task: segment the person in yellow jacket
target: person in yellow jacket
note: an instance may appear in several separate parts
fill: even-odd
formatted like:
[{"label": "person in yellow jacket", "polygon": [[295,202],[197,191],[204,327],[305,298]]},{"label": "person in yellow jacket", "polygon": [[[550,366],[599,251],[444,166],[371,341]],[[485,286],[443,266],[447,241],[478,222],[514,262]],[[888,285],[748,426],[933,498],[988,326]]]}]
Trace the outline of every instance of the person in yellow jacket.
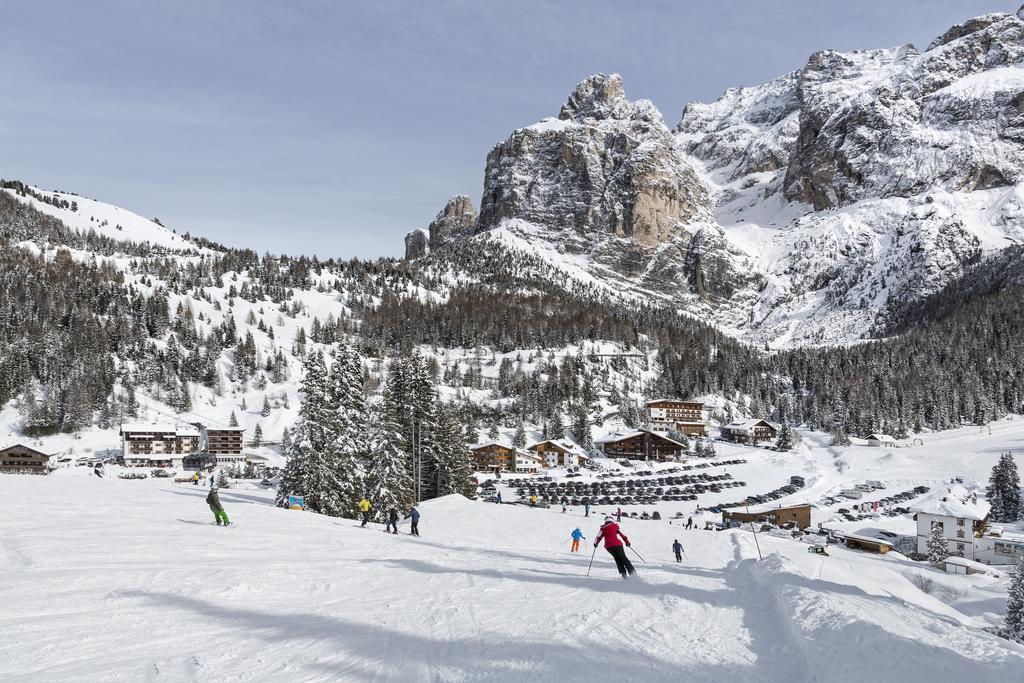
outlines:
[{"label": "person in yellow jacket", "polygon": [[530,506],[535,508],[537,503],[538,499],[539,498],[535,495],[531,495],[529,500],[530,502]]},{"label": "person in yellow jacket", "polygon": [[364,498],[359,503],[358,507],[361,512],[363,517],[361,527],[365,527],[369,520],[371,505],[370,501]]}]

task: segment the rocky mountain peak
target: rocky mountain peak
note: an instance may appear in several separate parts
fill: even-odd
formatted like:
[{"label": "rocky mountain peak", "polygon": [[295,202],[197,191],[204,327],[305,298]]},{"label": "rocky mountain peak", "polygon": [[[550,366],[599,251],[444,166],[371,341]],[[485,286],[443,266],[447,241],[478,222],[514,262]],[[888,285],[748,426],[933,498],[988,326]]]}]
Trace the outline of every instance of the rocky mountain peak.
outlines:
[{"label": "rocky mountain peak", "polygon": [[619,74],[607,75],[600,73],[589,77],[578,84],[562,107],[558,119],[580,121],[587,118],[599,119],[616,118],[620,119],[628,117],[632,109],[632,105],[625,97],[622,80]]}]

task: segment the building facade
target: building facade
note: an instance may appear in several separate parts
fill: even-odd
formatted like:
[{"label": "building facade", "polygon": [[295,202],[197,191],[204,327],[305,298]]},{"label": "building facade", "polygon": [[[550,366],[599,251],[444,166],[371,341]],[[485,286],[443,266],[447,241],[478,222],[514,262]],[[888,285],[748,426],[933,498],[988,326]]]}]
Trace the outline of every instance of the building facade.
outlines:
[{"label": "building facade", "polygon": [[516,470],[516,448],[494,441],[485,443],[479,444],[471,449],[473,454],[476,470],[480,472],[510,472]]},{"label": "building facade", "polygon": [[651,430],[660,432],[677,431],[690,436],[705,436],[707,419],[705,415],[704,404],[700,402],[665,399],[658,399],[646,403],[648,422]]},{"label": "building facade", "polygon": [[244,465],[246,460],[244,452],[244,435],[245,429],[241,427],[203,427],[203,451],[214,458],[218,466],[238,464]]},{"label": "building facade", "polygon": [[0,472],[40,474],[49,474],[56,466],[56,456],[44,453],[20,444],[16,444],[0,450]]},{"label": "building facade", "polygon": [[806,504],[773,507],[761,506],[746,508],[734,508],[721,511],[724,526],[734,526],[744,523],[753,522],[771,524],[777,526],[782,526],[790,522],[795,522],[799,529],[809,528],[811,524],[811,506]]},{"label": "building facade", "polygon": [[167,424],[123,424],[120,429],[123,457],[125,466],[171,467],[180,466],[184,457],[199,451],[200,445],[200,435],[197,429],[190,427],[179,427]]},{"label": "building facade", "polygon": [[732,442],[748,444],[774,440],[778,437],[778,428],[764,420],[758,420],[735,421],[721,428],[721,433],[723,438]]},{"label": "building facade", "polygon": [[635,430],[627,432],[615,433],[598,440],[594,443],[607,457],[615,459],[667,461],[682,459],[685,454],[686,450],[684,445],[669,438],[663,434],[646,430]]},{"label": "building facade", "polygon": [[578,445],[566,440],[561,441],[550,439],[533,444],[526,449],[536,454],[542,461],[545,467],[579,467],[588,457]]}]

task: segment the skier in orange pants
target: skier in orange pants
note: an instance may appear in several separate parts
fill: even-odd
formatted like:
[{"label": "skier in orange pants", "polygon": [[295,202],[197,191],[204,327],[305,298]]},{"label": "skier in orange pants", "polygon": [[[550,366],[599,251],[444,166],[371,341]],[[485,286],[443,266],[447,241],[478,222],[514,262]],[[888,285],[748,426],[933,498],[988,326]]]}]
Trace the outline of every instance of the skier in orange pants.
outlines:
[{"label": "skier in orange pants", "polygon": [[579,550],[580,540],[585,538],[579,528],[577,526],[571,534],[572,542],[571,548],[571,552],[576,552]]}]

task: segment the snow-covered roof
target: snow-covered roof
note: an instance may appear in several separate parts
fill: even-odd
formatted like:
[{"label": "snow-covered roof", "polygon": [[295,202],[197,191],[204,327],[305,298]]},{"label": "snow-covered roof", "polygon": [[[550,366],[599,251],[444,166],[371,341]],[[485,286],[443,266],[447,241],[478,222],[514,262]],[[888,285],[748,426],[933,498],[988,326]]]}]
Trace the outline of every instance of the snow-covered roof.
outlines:
[{"label": "snow-covered roof", "polygon": [[990,566],[982,563],[957,556],[948,556],[942,560],[943,563],[948,564],[965,567],[979,572],[990,573],[999,573]]},{"label": "snow-covered roof", "polygon": [[538,441],[528,446],[526,450],[532,450],[541,445],[547,443],[552,444],[568,452],[581,457],[587,457],[586,451],[580,446],[572,440],[567,438],[561,439],[546,439]]},{"label": "snow-covered roof", "polygon": [[866,438],[869,440],[886,441],[891,442],[895,442],[896,440],[893,436],[885,434],[873,433]]},{"label": "snow-covered roof", "polygon": [[247,429],[245,427],[237,426],[215,426],[211,427],[210,426],[206,427],[206,432],[215,431],[232,431],[243,432]]},{"label": "snow-covered roof", "polygon": [[164,423],[145,424],[139,423],[129,423],[121,425],[120,433],[176,433],[179,429],[172,424]]},{"label": "snow-covered roof", "polygon": [[910,512],[957,518],[976,520],[985,520],[990,512],[990,504],[986,501],[977,499],[977,497],[962,486],[951,486],[947,491],[934,492],[910,508]]},{"label": "snow-covered roof", "polygon": [[843,532],[843,537],[846,539],[850,539],[856,541],[872,543],[893,547],[893,543],[889,541],[882,539],[870,536],[852,533]]},{"label": "snow-covered roof", "polygon": [[701,401],[680,399],[676,398],[658,398],[646,402],[645,405],[651,405],[657,403],[669,402],[674,403],[687,403],[704,405],[705,404]]},{"label": "snow-covered roof", "polygon": [[499,446],[499,447],[511,450],[515,450],[511,443],[503,441],[500,439],[489,439],[485,441],[479,442],[471,447],[471,450],[476,450],[490,446]]},{"label": "snow-covered roof", "polygon": [[686,446],[669,437],[663,432],[658,432],[646,430],[629,430],[627,431],[614,432],[595,440],[595,444],[600,444],[613,443],[645,434],[651,434],[665,440],[677,445],[681,448],[686,448]]},{"label": "snow-covered roof", "polygon": [[756,514],[764,514],[803,507],[814,507],[809,503],[800,502],[802,503],[796,503],[781,505],[764,504],[755,506],[741,506],[726,508],[725,511],[734,512]]},{"label": "snow-covered roof", "polygon": [[754,427],[762,423],[778,431],[778,427],[772,423],[762,419],[750,419],[748,420],[740,420],[734,421],[724,426],[723,428],[731,431],[742,431],[747,432],[752,431]]},{"label": "snow-covered roof", "polygon": [[176,435],[181,436],[190,436],[199,437],[199,430],[193,427],[185,427],[181,428],[176,428]]}]

